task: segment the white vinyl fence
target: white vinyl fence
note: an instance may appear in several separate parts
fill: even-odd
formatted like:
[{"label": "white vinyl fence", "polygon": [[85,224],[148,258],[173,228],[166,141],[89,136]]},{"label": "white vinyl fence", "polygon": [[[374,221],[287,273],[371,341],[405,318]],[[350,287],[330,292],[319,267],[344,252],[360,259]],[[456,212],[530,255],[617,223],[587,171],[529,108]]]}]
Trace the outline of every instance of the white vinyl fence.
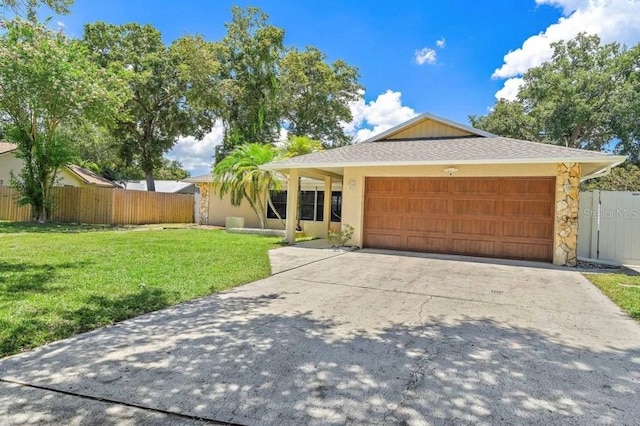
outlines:
[{"label": "white vinyl fence", "polygon": [[603,260],[626,264],[640,265],[640,192],[596,191],[590,192],[581,192],[579,202],[578,256],[583,258]]}]

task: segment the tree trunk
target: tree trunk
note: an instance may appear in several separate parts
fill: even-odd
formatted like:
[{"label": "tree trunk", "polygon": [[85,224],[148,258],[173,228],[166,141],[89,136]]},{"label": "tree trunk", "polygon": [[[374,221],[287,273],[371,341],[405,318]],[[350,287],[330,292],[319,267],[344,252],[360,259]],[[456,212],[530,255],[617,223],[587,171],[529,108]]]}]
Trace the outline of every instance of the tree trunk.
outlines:
[{"label": "tree trunk", "polygon": [[155,183],[153,175],[153,171],[145,171],[145,176],[147,188],[147,191],[155,192]]}]

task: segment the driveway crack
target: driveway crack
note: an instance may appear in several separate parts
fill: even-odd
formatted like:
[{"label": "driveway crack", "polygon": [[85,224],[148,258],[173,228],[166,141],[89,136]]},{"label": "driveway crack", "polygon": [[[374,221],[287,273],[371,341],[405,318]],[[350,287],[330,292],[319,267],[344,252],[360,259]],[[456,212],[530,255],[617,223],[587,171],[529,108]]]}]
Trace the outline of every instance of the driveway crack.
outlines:
[{"label": "driveway crack", "polygon": [[429,296],[424,302],[422,302],[419,308],[418,315],[418,319],[422,322],[424,321],[423,314],[423,310],[426,304],[432,300],[433,298],[433,296]]}]

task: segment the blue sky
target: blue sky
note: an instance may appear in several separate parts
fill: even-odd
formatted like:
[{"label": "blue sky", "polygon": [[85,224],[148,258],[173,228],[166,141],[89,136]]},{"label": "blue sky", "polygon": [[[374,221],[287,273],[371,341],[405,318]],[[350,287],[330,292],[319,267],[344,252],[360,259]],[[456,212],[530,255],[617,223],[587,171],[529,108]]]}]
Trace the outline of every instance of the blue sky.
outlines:
[{"label": "blue sky", "polygon": [[[598,33],[605,40],[634,44],[640,41],[640,0],[516,0],[434,1],[419,0],[394,2],[343,0],[292,0],[237,2],[217,0],[112,0],[101,2],[93,0],[75,0],[71,15],[54,18],[70,36],[81,36],[83,24],[100,20],[117,24],[129,22],[149,23],[160,29],[167,43],[184,34],[198,33],[210,40],[219,40],[225,33],[224,23],[230,20],[230,9],[233,4],[258,6],[270,15],[270,22],[286,30],[285,44],[302,48],[308,45],[316,46],[327,54],[331,60],[342,59],[359,68],[362,82],[366,90],[361,101],[353,104],[354,122],[346,125],[347,130],[360,140],[399,123],[418,113],[427,111],[466,123],[469,114],[485,114],[498,96],[510,98],[516,93],[521,73],[547,59],[551,41],[573,37],[579,31]],[[170,154],[171,158],[180,159],[193,174],[207,173],[214,145],[221,139],[221,129],[217,128],[203,142],[184,137]]]}]

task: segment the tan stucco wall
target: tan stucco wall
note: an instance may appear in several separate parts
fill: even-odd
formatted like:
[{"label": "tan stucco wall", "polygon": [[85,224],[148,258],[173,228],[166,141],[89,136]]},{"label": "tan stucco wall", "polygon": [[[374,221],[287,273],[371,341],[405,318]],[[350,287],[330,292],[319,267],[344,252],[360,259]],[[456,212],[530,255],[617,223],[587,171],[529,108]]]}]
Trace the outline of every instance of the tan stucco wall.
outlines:
[{"label": "tan stucco wall", "polygon": [[[399,176],[414,177],[447,177],[444,166],[400,166],[398,167],[361,167],[344,169],[342,223],[350,225],[354,228],[354,236],[349,244],[362,247],[362,240],[364,205],[364,191],[365,177],[395,177]],[[458,170],[453,177],[489,177],[544,176],[557,176],[557,164],[521,164],[519,165],[465,165],[455,166]]]},{"label": "tan stucco wall", "polygon": [[[229,195],[225,195],[222,200],[218,194],[211,190],[209,197],[208,210],[208,225],[225,226],[226,217],[242,217],[245,221],[245,227],[252,228],[260,228],[259,220],[247,201],[243,201],[240,206],[236,207],[232,206]],[[320,238],[326,238],[323,222],[311,221],[302,220],[301,226],[305,236]],[[279,219],[266,219],[265,224],[267,229],[273,229],[282,230],[286,228]],[[340,231],[340,223],[332,221],[331,226],[332,231]],[[321,185],[317,186],[309,185],[304,185],[303,190],[321,189]],[[332,184],[333,191],[342,189],[339,184]]]},{"label": "tan stucco wall", "polygon": [[[24,163],[22,159],[16,158],[13,152],[0,154],[0,186],[10,186],[11,172],[17,175],[22,168]],[[58,171],[58,181],[56,182],[56,186],[74,186],[78,187],[87,186],[84,182],[66,168],[63,168]]]},{"label": "tan stucco wall", "polygon": [[212,189],[209,196],[209,217],[208,222],[210,225],[225,226],[226,217],[243,217],[245,220],[245,227],[252,228],[259,228],[260,224],[258,219],[247,201],[243,200],[240,206],[236,207],[231,205],[230,198],[228,194],[220,198],[220,194]]}]

